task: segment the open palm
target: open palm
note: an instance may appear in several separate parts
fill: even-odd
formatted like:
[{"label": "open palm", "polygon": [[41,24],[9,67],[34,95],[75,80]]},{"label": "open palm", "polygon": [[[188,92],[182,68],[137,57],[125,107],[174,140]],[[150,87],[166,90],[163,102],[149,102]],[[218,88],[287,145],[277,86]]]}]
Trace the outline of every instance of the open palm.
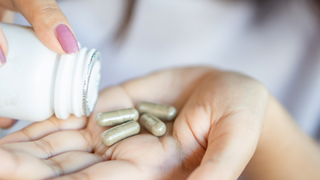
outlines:
[{"label": "open palm", "polygon": [[[268,99],[268,93],[261,84],[243,75],[206,68],[198,67],[169,70],[161,72],[117,86],[102,91],[93,114],[90,118],[78,118],[72,117],[67,120],[59,120],[54,117],[46,121],[33,124],[0,140],[0,178],[30,179],[54,178],[69,179],[77,178],[90,179],[187,179],[237,179],[255,151],[262,127]],[[164,136],[159,138],[149,134],[143,127],[139,135],[128,138],[110,147],[104,146],[101,142],[101,134],[106,128],[99,127],[94,120],[97,113],[119,109],[133,107],[141,101],[147,101],[173,105],[180,111],[174,122],[166,122],[167,132]]]}]

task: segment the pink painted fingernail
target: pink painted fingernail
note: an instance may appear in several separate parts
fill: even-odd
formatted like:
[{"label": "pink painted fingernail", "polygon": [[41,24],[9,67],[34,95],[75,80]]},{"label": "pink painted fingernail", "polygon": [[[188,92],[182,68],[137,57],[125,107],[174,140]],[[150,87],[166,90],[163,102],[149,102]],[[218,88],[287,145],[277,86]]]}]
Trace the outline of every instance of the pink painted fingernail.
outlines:
[{"label": "pink painted fingernail", "polygon": [[76,53],[80,50],[79,49],[77,41],[74,36],[70,29],[66,25],[62,24],[61,24],[56,27],[56,31],[58,40],[60,43],[64,51],[68,54]]},{"label": "pink painted fingernail", "polygon": [[6,63],[6,58],[4,53],[1,47],[0,48],[0,66],[1,66]]}]

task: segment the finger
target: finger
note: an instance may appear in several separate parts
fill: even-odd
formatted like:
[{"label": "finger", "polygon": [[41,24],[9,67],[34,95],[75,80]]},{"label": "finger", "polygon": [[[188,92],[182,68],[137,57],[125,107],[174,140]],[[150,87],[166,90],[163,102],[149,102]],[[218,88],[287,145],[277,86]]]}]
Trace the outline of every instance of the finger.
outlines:
[{"label": "finger", "polygon": [[209,128],[214,118],[210,112],[206,112],[206,108],[198,104],[194,106],[191,104],[194,104],[189,102],[177,118],[174,125],[174,136],[177,140],[178,144],[181,148],[181,157],[184,158],[180,161],[193,162],[191,163],[185,163],[184,166],[188,169],[195,170],[188,179],[195,179],[199,180],[212,179],[219,179],[223,180],[236,179],[240,174],[252,155],[257,141],[255,138],[250,139],[250,137],[255,137],[255,132],[252,132],[253,126],[248,129],[247,123],[243,121],[241,115],[237,114],[237,119],[229,119],[229,116],[218,122],[216,126]]},{"label": "finger", "polygon": [[0,5],[9,9],[21,12],[21,13],[28,21],[33,27],[38,37],[47,47],[56,52],[62,54],[66,54],[78,53],[79,49],[77,41],[73,33],[70,25],[68,21],[63,13],[55,1],[56,0],[10,0],[12,1],[4,0],[0,0]]},{"label": "finger", "polygon": [[[255,127],[247,127],[248,123],[243,119],[250,118],[245,112],[243,113],[237,113],[229,116],[218,122],[216,126],[211,129],[209,136],[207,149],[200,166],[193,172],[189,178],[191,180],[220,179],[222,180],[237,179],[240,175],[249,161],[253,154],[255,150],[257,142],[256,133]],[[257,130],[260,128],[256,128]]]},{"label": "finger", "polygon": [[6,63],[6,57],[8,53],[8,44],[4,34],[1,27],[0,28],[0,67]]},{"label": "finger", "polygon": [[16,152],[23,152],[31,155],[38,158],[42,158],[46,159],[61,153],[69,151],[81,151],[92,152],[92,141],[90,135],[83,131],[61,131],[49,135],[41,139],[35,141],[18,143],[11,143],[2,145],[1,147],[9,151]]},{"label": "finger", "polygon": [[[11,134],[1,139],[0,140],[0,145],[5,143],[22,142],[30,141],[39,139],[40,138],[52,133],[63,130],[73,130],[80,129],[84,128],[87,122],[87,121],[86,117],[76,118],[78,117],[72,116],[70,118],[66,120],[62,120],[58,119],[55,117],[53,117],[45,121],[34,123],[21,130]],[[1,118],[0,121],[1,123]]]},{"label": "finger", "polygon": [[14,12],[3,7],[0,7],[0,21],[6,23],[14,23]]},{"label": "finger", "polygon": [[[27,154],[20,152],[13,153],[9,151],[2,148],[0,148],[0,175],[1,179],[26,179],[26,174],[28,179],[44,179],[50,177],[49,174],[52,177],[53,172],[51,167],[47,166],[43,161],[37,158],[31,156]],[[29,173],[31,172],[38,172],[36,173]]]},{"label": "finger", "polygon": [[7,118],[4,118],[0,117],[0,128],[4,129],[9,128],[15,124],[16,122],[16,120]]},{"label": "finger", "polygon": [[[38,158],[34,157],[22,152],[17,152],[13,153],[7,150],[0,148],[0,175],[1,179],[25,179],[27,174],[27,179],[44,179],[71,173],[75,172],[102,161],[102,159],[100,156],[90,153],[77,151],[75,152],[71,152],[63,153],[46,160],[42,160]],[[35,173],[29,173],[31,172],[37,172]],[[29,165],[32,164],[32,166]]]},{"label": "finger", "polygon": [[102,179],[123,179],[138,180],[151,179],[145,176],[146,173],[141,170],[137,165],[128,161],[108,161],[106,162],[102,162],[94,165],[81,171],[77,172],[76,173],[64,176],[55,178],[53,179],[60,180],[64,180],[83,179],[83,178],[95,180]]},{"label": "finger", "polygon": [[52,168],[54,173],[52,176],[59,176],[68,174],[73,173],[80,170],[85,168],[102,161],[103,160],[101,156],[92,153],[77,151],[73,151],[75,152],[69,152],[63,153],[46,160],[43,160],[46,164]]},{"label": "finger", "polygon": [[[251,158],[256,148],[260,133],[262,128],[265,111],[267,105],[268,93],[261,85],[254,81],[245,80],[242,83],[238,76],[232,75],[228,77],[230,82],[234,81],[238,83],[236,92],[233,83],[225,84],[224,79],[216,79],[214,83],[210,84],[215,77],[208,77],[190,99],[181,113],[187,118],[182,121],[177,120],[174,128],[176,132],[178,141],[184,146],[191,147],[188,139],[195,139],[202,148],[206,150],[199,167],[193,172],[189,178],[190,180],[197,179],[201,180],[208,179],[218,179],[225,180],[238,178]],[[186,133],[180,126],[187,123],[192,133]],[[223,93],[225,98],[221,98]]]}]

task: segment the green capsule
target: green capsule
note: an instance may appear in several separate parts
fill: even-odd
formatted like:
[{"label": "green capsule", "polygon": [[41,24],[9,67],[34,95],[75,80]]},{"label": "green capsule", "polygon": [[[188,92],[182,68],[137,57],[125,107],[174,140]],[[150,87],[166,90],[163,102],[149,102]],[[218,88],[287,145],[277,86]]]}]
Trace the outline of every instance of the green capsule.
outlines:
[{"label": "green capsule", "polygon": [[129,109],[124,109],[113,111],[101,113],[98,114],[96,118],[96,121],[98,125],[103,127],[116,125],[121,124],[128,121],[137,121],[139,117],[139,112],[134,108],[127,108]]},{"label": "green capsule", "polygon": [[143,114],[140,119],[140,123],[151,133],[155,136],[163,136],[166,132],[166,127],[165,123],[164,123],[156,117],[152,115],[148,114]]},{"label": "green capsule", "polygon": [[177,111],[175,107],[168,105],[158,104],[147,102],[140,102],[138,106],[138,109],[140,113],[145,113],[153,115],[163,120],[167,120],[169,121],[174,119],[177,113]]},{"label": "green capsule", "polygon": [[140,126],[138,122],[134,121],[131,121],[114,127],[107,130],[102,133],[102,141],[106,146],[110,146],[124,139],[137,134],[140,132]]}]

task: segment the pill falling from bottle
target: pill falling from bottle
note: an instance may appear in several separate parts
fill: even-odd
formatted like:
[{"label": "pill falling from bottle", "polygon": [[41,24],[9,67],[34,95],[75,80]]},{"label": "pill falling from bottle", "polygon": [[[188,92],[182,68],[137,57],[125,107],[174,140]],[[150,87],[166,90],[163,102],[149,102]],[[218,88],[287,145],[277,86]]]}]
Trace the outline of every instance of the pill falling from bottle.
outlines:
[{"label": "pill falling from bottle", "polygon": [[166,132],[166,127],[165,123],[164,123],[156,117],[152,115],[148,114],[143,114],[140,119],[140,123],[151,133],[155,136],[163,136]]},{"label": "pill falling from bottle", "polygon": [[174,119],[177,113],[177,111],[175,107],[168,105],[158,104],[147,102],[140,102],[138,106],[138,109],[140,113],[147,113],[155,116],[161,119],[170,121]]},{"label": "pill falling from bottle", "polygon": [[103,127],[116,125],[121,124],[125,122],[132,121],[137,121],[139,117],[139,112],[134,108],[127,108],[129,109],[124,109],[113,111],[108,112],[100,113],[96,116],[96,121],[98,125]]},{"label": "pill falling from bottle", "polygon": [[102,133],[102,141],[106,146],[110,146],[124,139],[137,134],[140,132],[140,126],[138,122],[134,121],[130,121],[125,123],[114,127],[107,130]]}]

